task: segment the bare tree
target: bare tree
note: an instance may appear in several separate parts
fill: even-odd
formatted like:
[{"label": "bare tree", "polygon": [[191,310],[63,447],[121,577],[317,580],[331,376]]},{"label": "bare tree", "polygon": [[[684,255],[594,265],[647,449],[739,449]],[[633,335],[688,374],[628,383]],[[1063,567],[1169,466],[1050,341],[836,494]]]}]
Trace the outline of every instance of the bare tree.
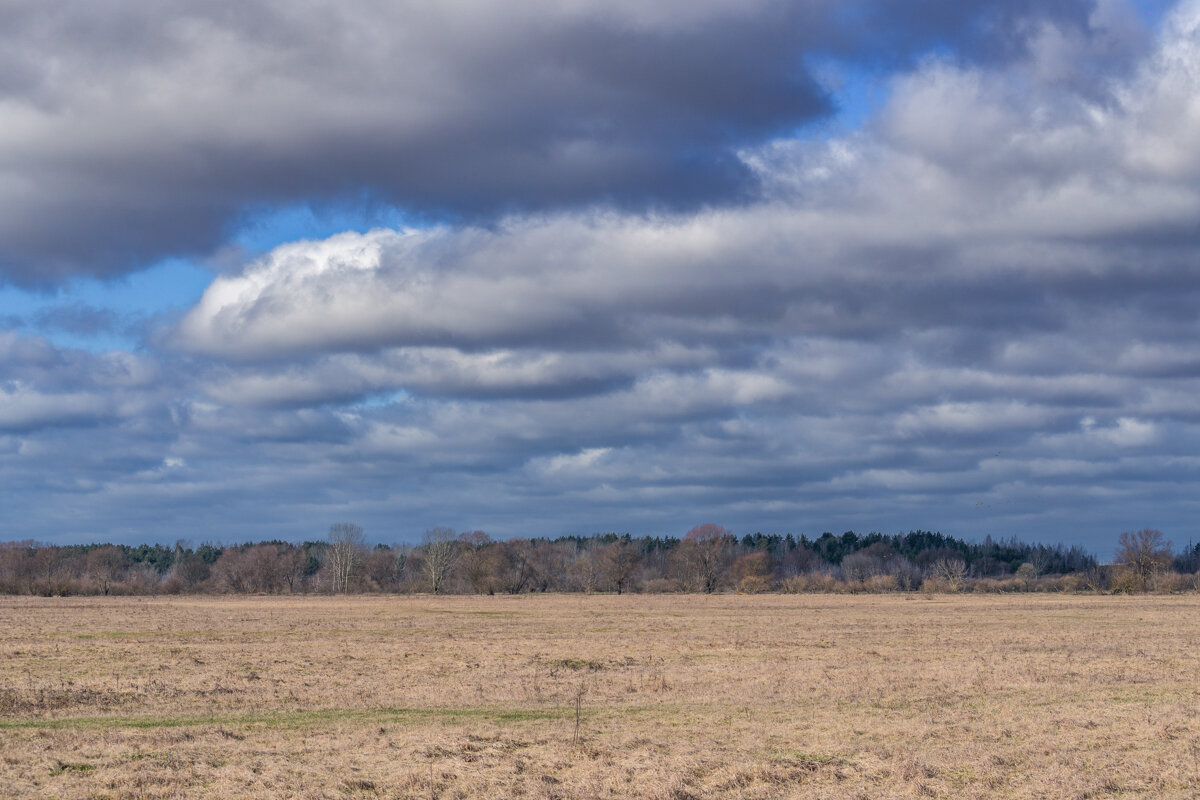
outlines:
[{"label": "bare tree", "polygon": [[365,576],[375,589],[386,592],[397,591],[405,568],[408,563],[409,555],[407,551],[380,544],[365,557],[363,565]]},{"label": "bare tree", "polygon": [[713,593],[723,582],[733,550],[734,538],[727,528],[713,524],[704,524],[691,529],[686,535],[677,549],[689,582],[707,593]]},{"label": "bare tree", "polygon": [[740,592],[755,593],[767,591],[771,588],[772,562],[770,556],[767,552],[760,550],[742,554],[733,562],[732,571],[737,581],[737,587]]},{"label": "bare tree", "polygon": [[34,562],[36,571],[44,585],[38,589],[39,593],[45,596],[65,593],[66,589],[63,574],[67,563],[66,552],[63,548],[51,545],[41,545],[34,554]]},{"label": "bare tree", "polygon": [[1043,547],[1039,546],[1031,549],[1030,555],[1027,563],[1029,563],[1033,569],[1034,573],[1033,577],[1036,578],[1046,573],[1050,566],[1050,553]]},{"label": "bare tree", "polygon": [[559,543],[544,541],[535,541],[529,553],[529,562],[532,570],[530,587],[531,591],[547,592],[561,587],[569,562],[569,558],[564,546]]},{"label": "bare tree", "polygon": [[596,545],[576,552],[574,560],[568,567],[568,574],[574,586],[589,594],[595,591],[605,578],[604,551],[604,546]]},{"label": "bare tree", "polygon": [[610,585],[615,589],[618,595],[622,594],[629,585],[639,564],[638,553],[629,539],[622,538],[603,547],[599,554],[601,568]]},{"label": "bare tree", "polygon": [[331,576],[331,588],[334,593],[343,593],[347,591],[358,567],[362,561],[362,552],[365,540],[363,529],[358,525],[346,522],[332,524],[328,533],[329,544],[327,558]]},{"label": "bare tree", "polygon": [[956,592],[962,590],[967,574],[967,565],[963,559],[956,557],[942,557],[935,561],[929,568],[930,575],[945,582],[952,591]]},{"label": "bare tree", "polygon": [[840,566],[842,573],[843,579],[849,582],[862,582],[874,576],[882,574],[886,571],[884,563],[880,557],[863,551],[859,551],[848,555],[843,558]]},{"label": "bare tree", "polygon": [[1116,559],[1132,571],[1137,577],[1144,589],[1159,572],[1169,567],[1172,560],[1171,544],[1160,531],[1148,528],[1137,531],[1126,531],[1119,536]]},{"label": "bare tree", "polygon": [[429,582],[431,593],[440,594],[445,588],[461,555],[461,546],[454,531],[448,528],[438,527],[426,531],[423,536],[422,547],[424,557],[423,570]]},{"label": "bare tree", "polygon": [[496,589],[511,594],[519,594],[529,588],[535,576],[535,570],[532,561],[532,543],[526,539],[515,539],[496,543],[497,557]]},{"label": "bare tree", "polygon": [[109,594],[113,584],[124,578],[128,568],[128,559],[125,553],[121,548],[111,545],[104,545],[89,552],[87,556],[87,571],[105,596]]},{"label": "bare tree", "polygon": [[497,576],[500,566],[500,550],[485,532],[477,530],[472,532],[461,534],[459,538],[463,554],[461,571],[474,592],[492,594],[497,588]]},{"label": "bare tree", "polygon": [[210,577],[212,568],[200,556],[194,553],[188,553],[174,560],[171,571],[174,576],[178,578],[184,588],[190,590],[194,589]]}]

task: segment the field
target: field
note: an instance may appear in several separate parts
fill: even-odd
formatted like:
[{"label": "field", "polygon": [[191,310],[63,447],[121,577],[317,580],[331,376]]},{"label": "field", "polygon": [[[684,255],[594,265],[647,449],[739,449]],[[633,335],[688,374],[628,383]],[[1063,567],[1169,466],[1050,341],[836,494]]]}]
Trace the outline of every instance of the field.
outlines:
[{"label": "field", "polygon": [[0,798],[610,798],[1012,798],[1195,797],[1200,794],[1200,598],[1190,596],[525,596],[510,597],[0,598]]}]

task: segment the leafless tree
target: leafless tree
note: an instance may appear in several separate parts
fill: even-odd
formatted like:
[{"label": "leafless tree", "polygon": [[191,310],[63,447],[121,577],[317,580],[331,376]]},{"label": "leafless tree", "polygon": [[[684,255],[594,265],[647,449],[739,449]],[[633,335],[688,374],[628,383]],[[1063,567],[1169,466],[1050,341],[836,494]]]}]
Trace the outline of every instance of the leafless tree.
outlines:
[{"label": "leafless tree", "polygon": [[946,582],[952,591],[959,591],[964,584],[967,574],[967,566],[963,559],[955,557],[942,557],[935,561],[929,568],[931,576]]},{"label": "leafless tree", "polygon": [[606,549],[601,546],[593,546],[578,550],[567,571],[569,579],[574,587],[589,594],[597,590],[605,578],[602,552]]},{"label": "leafless tree", "polygon": [[177,559],[172,566],[172,573],[186,589],[194,589],[209,578],[211,574],[211,568],[201,557],[193,553],[188,553]]},{"label": "leafless tree", "polygon": [[331,524],[328,536],[327,562],[330,570],[331,580],[331,588],[334,593],[343,593],[347,591],[357,570],[363,559],[362,553],[365,541],[363,530],[360,526],[347,522]]},{"label": "leafless tree", "polygon": [[379,545],[364,557],[363,571],[367,579],[372,586],[380,591],[389,592],[397,591],[399,587],[403,573],[409,561],[409,554],[406,549],[400,549]]},{"label": "leafless tree", "polygon": [[485,532],[477,530],[472,532],[461,534],[459,538],[462,548],[461,572],[473,591],[480,593],[494,593],[498,587],[496,576],[499,570],[500,550]]},{"label": "leafless tree", "polygon": [[827,568],[828,564],[816,553],[807,547],[799,546],[784,554],[782,560],[782,572],[784,576],[802,575]]},{"label": "leafless tree", "polygon": [[1041,547],[1036,547],[1031,550],[1029,558],[1026,563],[1029,563],[1033,569],[1034,573],[1033,577],[1036,578],[1046,573],[1050,565],[1050,553]]},{"label": "leafless tree", "polygon": [[63,548],[51,545],[43,545],[37,549],[34,555],[34,561],[37,573],[42,584],[37,591],[46,596],[54,594],[61,594],[65,592],[64,579],[68,560],[66,552]]},{"label": "leafless tree", "polygon": [[863,550],[844,557],[840,565],[843,578],[850,582],[862,582],[874,576],[884,574],[885,566],[882,559]]},{"label": "leafless tree", "polygon": [[439,594],[444,590],[461,556],[462,548],[453,529],[438,527],[426,531],[422,538],[423,569],[432,593]]},{"label": "leafless tree", "polygon": [[125,553],[121,548],[111,545],[104,545],[89,552],[87,556],[87,572],[94,581],[104,595],[108,595],[112,589],[112,585],[124,578],[128,568],[128,560]]},{"label": "leafless tree", "polygon": [[731,557],[735,539],[725,527],[713,524],[704,524],[691,529],[685,536],[677,550],[690,583],[710,594],[722,585]]},{"label": "leafless tree", "polygon": [[639,564],[638,552],[628,539],[622,538],[603,547],[600,553],[600,562],[604,575],[609,583],[619,596],[629,585]]},{"label": "leafless tree", "polygon": [[532,544],[527,539],[515,539],[496,543],[497,558],[496,589],[511,594],[519,594],[530,588],[535,576],[535,570],[532,558]]},{"label": "leafless tree", "polygon": [[546,592],[560,588],[563,584],[562,579],[566,572],[570,559],[564,546],[559,543],[544,541],[535,541],[530,549],[529,562],[531,570],[530,591]]},{"label": "leafless tree", "polygon": [[1118,562],[1123,564],[1136,575],[1144,589],[1159,572],[1164,570],[1171,564],[1172,558],[1171,544],[1159,530],[1147,529],[1123,532],[1119,537],[1116,558]]}]

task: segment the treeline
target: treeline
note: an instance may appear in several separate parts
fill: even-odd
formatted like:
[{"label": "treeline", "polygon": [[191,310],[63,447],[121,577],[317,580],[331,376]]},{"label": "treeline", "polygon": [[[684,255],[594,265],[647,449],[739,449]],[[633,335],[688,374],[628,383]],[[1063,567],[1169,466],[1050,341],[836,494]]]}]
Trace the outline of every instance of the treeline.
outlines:
[{"label": "treeline", "polygon": [[274,541],[227,546],[212,545],[48,545],[25,541],[0,544],[0,593],[59,595],[94,594],[423,592],[505,594],[536,592],[700,592],[1069,591],[1177,591],[1200,588],[1200,545],[1190,545],[1177,555],[1157,530],[1123,533],[1116,563],[1103,566],[1082,548],[1025,543],[1017,540],[972,542],[925,530],[896,535],[843,533],[816,537],[754,533],[739,538],[717,525],[701,525],[681,537],[616,534],[497,540],[478,530],[459,534],[444,528],[429,530],[418,546],[368,546],[361,528],[348,522],[332,526],[327,539],[297,543]]}]

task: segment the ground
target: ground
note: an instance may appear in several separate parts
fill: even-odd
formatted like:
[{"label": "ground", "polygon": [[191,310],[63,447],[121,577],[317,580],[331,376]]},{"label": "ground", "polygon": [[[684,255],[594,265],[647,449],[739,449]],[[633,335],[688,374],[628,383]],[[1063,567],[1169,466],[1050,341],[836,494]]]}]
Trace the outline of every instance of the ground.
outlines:
[{"label": "ground", "polygon": [[893,596],[528,596],[504,597],[0,598],[0,798],[463,798],[1010,798],[1193,797],[1200,795],[1200,608],[1199,596]]}]

